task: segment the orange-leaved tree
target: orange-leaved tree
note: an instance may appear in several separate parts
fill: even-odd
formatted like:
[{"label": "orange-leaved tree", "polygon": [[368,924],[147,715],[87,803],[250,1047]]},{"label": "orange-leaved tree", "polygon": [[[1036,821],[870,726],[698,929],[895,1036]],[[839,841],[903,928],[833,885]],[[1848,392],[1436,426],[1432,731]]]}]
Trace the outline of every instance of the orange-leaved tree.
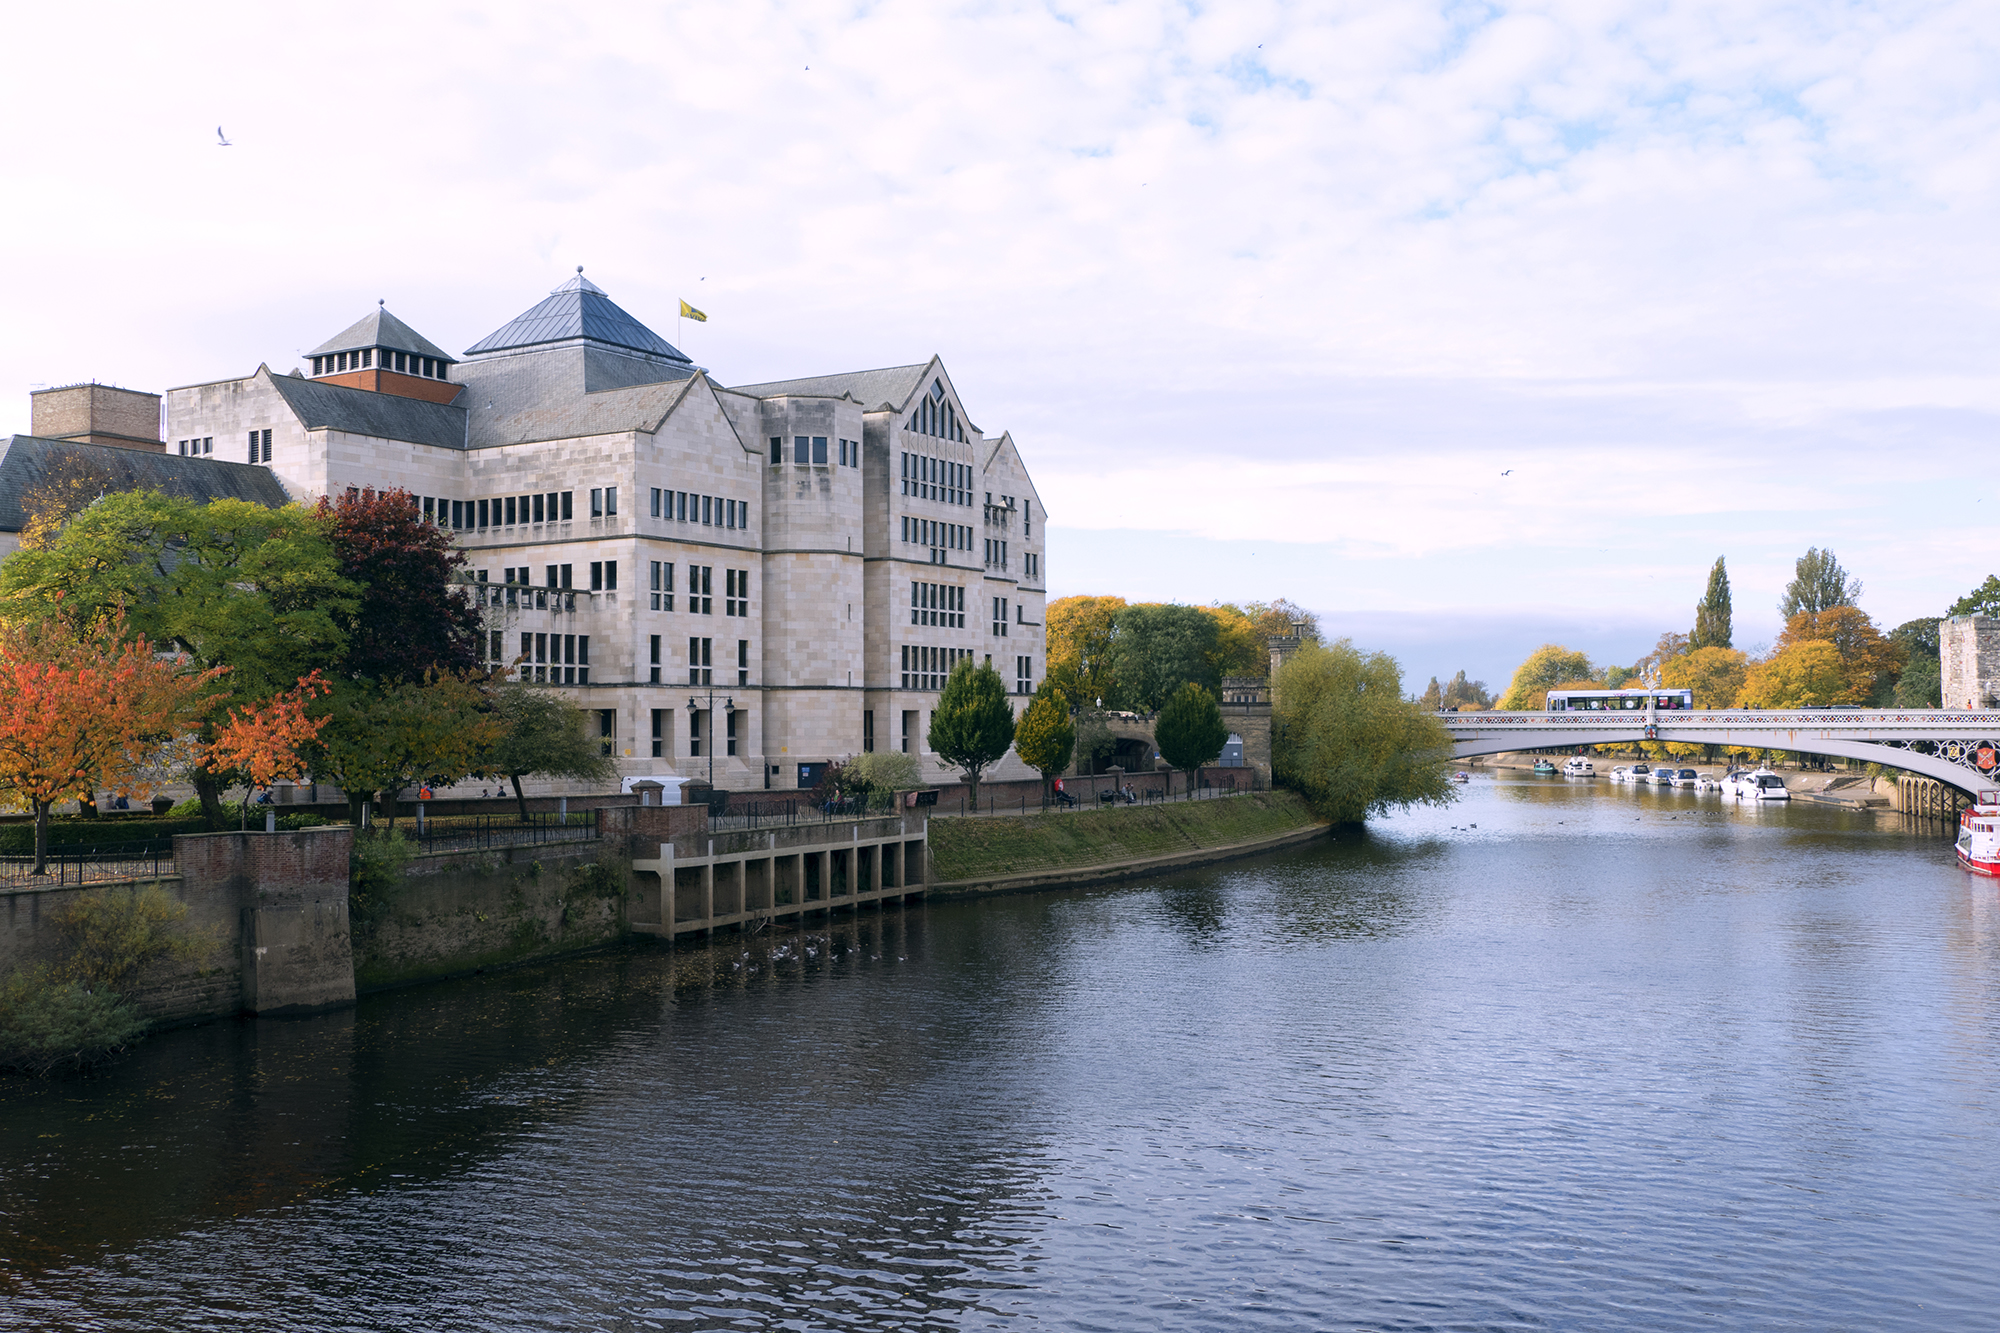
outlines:
[{"label": "orange-leaved tree", "polygon": [[123,615],[115,612],[78,627],[58,616],[31,622],[0,623],[0,787],[30,805],[35,816],[35,875],[46,872],[49,810],[56,802],[105,790],[131,795],[140,770],[155,749],[185,733],[198,717],[205,688],[222,670],[193,671],[181,657],[158,654],[142,635],[127,639]]},{"label": "orange-leaved tree", "polygon": [[251,791],[282,778],[297,778],[307,770],[303,750],[315,741],[330,718],[307,716],[311,700],[333,691],[316,670],[300,680],[295,688],[248,710],[231,708],[226,719],[215,727],[215,735],[204,758],[210,770],[236,770],[245,776],[248,786],[245,797],[246,811]]}]

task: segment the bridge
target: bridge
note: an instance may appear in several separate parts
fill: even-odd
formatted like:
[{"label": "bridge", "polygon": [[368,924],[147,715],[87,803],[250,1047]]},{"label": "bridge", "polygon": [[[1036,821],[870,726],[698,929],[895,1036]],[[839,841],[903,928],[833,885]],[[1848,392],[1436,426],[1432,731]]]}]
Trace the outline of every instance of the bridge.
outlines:
[{"label": "bridge", "polygon": [[1438,716],[1452,738],[1454,759],[1511,751],[1635,742],[1643,740],[1778,750],[1860,759],[1916,773],[1971,794],[2000,789],[2000,712],[1927,710],[1813,709],[1805,710],[1655,710],[1445,713]]}]

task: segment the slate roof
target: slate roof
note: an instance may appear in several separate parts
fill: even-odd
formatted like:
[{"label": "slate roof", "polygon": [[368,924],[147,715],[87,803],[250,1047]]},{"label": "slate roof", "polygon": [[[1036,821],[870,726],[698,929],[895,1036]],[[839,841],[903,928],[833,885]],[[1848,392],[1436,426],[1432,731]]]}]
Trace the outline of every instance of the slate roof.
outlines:
[{"label": "slate roof", "polygon": [[234,498],[278,508],[290,499],[275,473],[266,467],[21,435],[8,436],[0,453],[0,531],[19,532],[23,523],[22,499],[70,459],[111,474],[110,490],[120,491],[152,489],[205,502],[222,498]]},{"label": "slate roof", "polygon": [[749,385],[729,386],[729,391],[759,398],[769,398],[789,395],[837,397],[848,394],[869,411],[883,406],[899,410],[918,389],[933,361],[920,364]]},{"label": "slate roof", "polygon": [[453,358],[379,305],[376,310],[311,351],[307,356],[319,356],[345,351],[376,347],[385,347],[455,363]]},{"label": "slate roof", "polygon": [[467,349],[467,357],[581,339],[587,339],[691,365],[690,359],[611,301],[603,291],[579,273],[554,291],[549,297]]},{"label": "slate roof", "polygon": [[379,438],[460,450],[466,447],[465,409],[457,405],[434,403],[393,394],[374,392],[274,373],[270,381],[307,429],[331,429]]}]

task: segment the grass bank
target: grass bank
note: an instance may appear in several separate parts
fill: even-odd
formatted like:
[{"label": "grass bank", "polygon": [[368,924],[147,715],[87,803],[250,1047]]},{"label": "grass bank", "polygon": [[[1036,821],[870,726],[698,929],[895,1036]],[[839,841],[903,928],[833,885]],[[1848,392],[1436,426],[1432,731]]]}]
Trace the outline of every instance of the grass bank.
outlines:
[{"label": "grass bank", "polygon": [[1317,823],[1303,801],[1292,792],[1257,792],[1221,799],[1010,817],[976,818],[934,817],[928,828],[935,880],[944,882],[1091,866],[1226,846],[1284,833]]}]

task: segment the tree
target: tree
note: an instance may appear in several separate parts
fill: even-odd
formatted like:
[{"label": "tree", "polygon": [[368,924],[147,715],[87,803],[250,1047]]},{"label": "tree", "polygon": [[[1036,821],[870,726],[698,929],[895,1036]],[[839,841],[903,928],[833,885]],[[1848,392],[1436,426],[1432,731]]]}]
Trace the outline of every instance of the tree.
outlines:
[{"label": "tree", "polygon": [[1450,741],[1438,719],[1403,697],[1399,667],[1387,654],[1359,652],[1345,639],[1328,646],[1307,645],[1285,662],[1276,683],[1278,700],[1274,720],[1274,773],[1281,783],[1301,792],[1319,815],[1337,823],[1358,823],[1370,815],[1418,804],[1448,804],[1457,794],[1446,770],[1452,752]]},{"label": "tree", "polygon": [[1427,711],[1441,711],[1444,707],[1443,692],[1436,677],[1432,676],[1429,680],[1426,689],[1419,699],[1419,704]]},{"label": "tree", "polygon": [[1188,790],[1192,793],[1199,768],[1219,757],[1229,735],[1215,697],[1198,683],[1190,681],[1172,696],[1161,709],[1155,724],[1155,741],[1163,758],[1172,766],[1188,774]]},{"label": "tree", "polygon": [[1240,608],[1228,604],[1218,604],[1199,608],[1216,622],[1217,637],[1210,667],[1218,680],[1224,677],[1262,678],[1268,676],[1269,653],[1265,638]]},{"label": "tree", "polygon": [[1812,547],[1795,563],[1795,578],[1789,583],[1779,604],[1780,613],[1788,620],[1801,613],[1818,613],[1837,606],[1851,606],[1856,604],[1862,592],[1861,581],[1851,578],[1839,564],[1832,551]]},{"label": "tree", "polygon": [[1696,649],[1673,659],[1662,666],[1660,679],[1661,685],[1668,688],[1686,688],[1693,692],[1695,707],[1706,709],[1732,708],[1741,693],[1749,668],[1749,660],[1745,653],[1727,647],[1710,646]]},{"label": "tree", "polygon": [[[1270,668],[1270,641],[1297,634],[1306,643],[1320,643],[1320,633],[1317,616],[1287,599],[1280,598],[1270,602],[1253,601],[1240,604],[1220,604],[1207,608],[1223,625],[1223,641],[1219,648],[1221,660],[1219,674],[1268,680]],[[1240,617],[1249,634],[1248,643],[1231,635],[1236,617]]]},{"label": "tree", "polygon": [[193,671],[179,658],[158,654],[143,636],[127,638],[123,618],[107,615],[78,630],[69,620],[55,617],[32,623],[0,624],[0,787],[30,805],[35,819],[34,875],[46,873],[49,810],[56,802],[104,790],[127,791],[149,752],[191,726],[199,715],[204,689],[221,670]]},{"label": "tree", "polygon": [[1217,622],[1200,608],[1176,604],[1132,604],[1117,613],[1112,651],[1121,700],[1129,707],[1154,713],[1186,682],[1194,680],[1213,693],[1220,683],[1214,669],[1217,635]]},{"label": "tree", "polygon": [[1536,650],[1517,668],[1507,692],[1496,706],[1501,710],[1514,711],[1544,709],[1548,691],[1566,680],[1590,678],[1594,673],[1586,654],[1554,644],[1546,644]]},{"label": "tree", "polygon": [[1848,669],[1834,644],[1825,640],[1801,640],[1779,650],[1763,662],[1751,664],[1737,706],[1759,708],[1788,708],[1819,707],[1858,702],[1858,697],[1851,687]]},{"label": "tree", "polygon": [[50,550],[69,520],[107,493],[119,488],[119,478],[99,461],[80,455],[59,455],[50,462],[41,479],[21,496],[20,546],[25,550]]},{"label": "tree", "polygon": [[363,490],[332,500],[322,497],[317,513],[326,521],[340,572],[360,590],[344,624],[348,644],[339,669],[346,674],[372,680],[417,680],[430,671],[452,674],[476,669],[482,660],[483,622],[466,586],[454,582],[455,573],[466,562],[449,529],[423,517],[416,498],[404,490]]},{"label": "tree", "polygon": [[603,754],[598,739],[586,733],[587,714],[560,694],[544,686],[516,682],[501,683],[491,696],[493,714],[501,728],[497,742],[481,764],[485,771],[508,778],[516,796],[520,819],[526,824],[528,817],[521,777],[535,775],[597,783],[609,782],[616,774],[616,762]]},{"label": "tree", "polygon": [[1631,669],[1614,665],[1606,668],[1604,672],[1604,682],[1606,690],[1617,690],[1623,688],[1626,682],[1634,677],[1637,673]]},{"label": "tree", "polygon": [[1076,714],[1076,754],[1080,767],[1086,766],[1094,773],[1097,764],[1111,755],[1116,750],[1116,738],[1105,719],[1105,713],[1096,709],[1083,709]]},{"label": "tree", "polygon": [[[295,504],[278,509],[230,499],[202,504],[150,490],[105,495],[70,520],[47,550],[21,550],[0,564],[0,620],[39,621],[56,609],[78,631],[109,614],[124,614],[128,631],[184,652],[198,672],[228,666],[226,682],[211,676],[198,739],[210,742],[231,708],[257,706],[294,687],[317,667],[340,660],[347,642],[341,623],[355,610],[355,585],[340,575],[325,521]],[[211,829],[225,827],[220,797],[232,774],[199,764],[189,772]]]},{"label": "tree", "polygon": [[976,807],[979,774],[1006,754],[1016,729],[1004,682],[990,665],[975,665],[968,657],[956,665],[945,683],[928,730],[928,746],[946,766],[963,770],[970,789],[970,803]]},{"label": "tree", "polygon": [[1075,748],[1076,730],[1062,696],[1045,679],[1016,725],[1013,740],[1015,751],[1024,762],[1041,773],[1047,795],[1048,786],[1069,764]]},{"label": "tree", "polygon": [[1488,709],[1494,703],[1484,680],[1468,680],[1465,670],[1460,669],[1441,693],[1444,705],[1456,708]]},{"label": "tree", "polygon": [[1981,585],[1953,603],[1947,612],[1948,616],[1975,614],[1989,617],[2000,616],[2000,576],[1989,575]]},{"label": "tree", "polygon": [[465,777],[492,771],[485,766],[504,732],[504,724],[492,710],[478,678],[430,673],[423,680],[392,683],[347,682],[323,711],[331,717],[312,754],[313,772],[331,777],[347,796],[352,823],[361,824],[364,806],[386,792],[392,799],[404,788],[415,784],[448,785]]},{"label": "tree", "polygon": [[1694,628],[1689,637],[1690,647],[1695,650],[1710,648],[1729,649],[1732,645],[1732,612],[1730,586],[1724,558],[1719,556],[1710,573],[1705,596],[1696,604]]},{"label": "tree", "polygon": [[1847,675],[1847,686],[1837,703],[1858,703],[1874,699],[1885,704],[1906,659],[1906,649],[1881,635],[1870,617],[1853,606],[1836,606],[1817,613],[1802,612],[1792,617],[1777,642],[1779,651],[1806,641],[1825,641],[1835,646]]},{"label": "tree", "polygon": [[[1903,649],[1906,655],[1906,664],[1891,693],[1890,700],[1892,707],[1913,709],[1941,707],[1941,684],[1939,618],[1919,618],[1903,623],[1890,632],[1888,638]],[[1988,583],[2000,583],[1990,577]]]},{"label": "tree", "polygon": [[871,751],[854,756],[845,763],[845,768],[859,788],[868,792],[892,793],[896,791],[913,789],[921,785],[921,769],[916,757],[899,751]]},{"label": "tree", "polygon": [[1116,616],[1127,604],[1119,597],[1072,596],[1050,603],[1046,609],[1047,667],[1045,676],[1075,709],[1117,706],[1118,689],[1111,655]]}]

